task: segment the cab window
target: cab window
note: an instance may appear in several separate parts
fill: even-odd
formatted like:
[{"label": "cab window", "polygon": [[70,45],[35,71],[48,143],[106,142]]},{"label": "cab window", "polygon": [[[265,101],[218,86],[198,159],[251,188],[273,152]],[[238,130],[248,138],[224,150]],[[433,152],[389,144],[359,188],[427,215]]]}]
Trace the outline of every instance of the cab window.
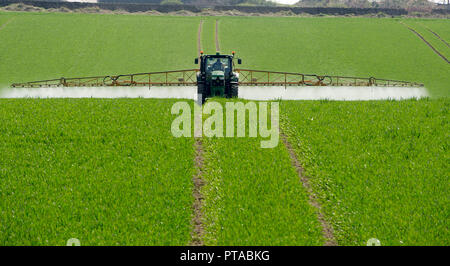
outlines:
[{"label": "cab window", "polygon": [[227,72],[229,71],[229,59],[227,58],[217,58],[211,57],[206,59],[206,71],[211,72],[209,71],[221,70]]}]

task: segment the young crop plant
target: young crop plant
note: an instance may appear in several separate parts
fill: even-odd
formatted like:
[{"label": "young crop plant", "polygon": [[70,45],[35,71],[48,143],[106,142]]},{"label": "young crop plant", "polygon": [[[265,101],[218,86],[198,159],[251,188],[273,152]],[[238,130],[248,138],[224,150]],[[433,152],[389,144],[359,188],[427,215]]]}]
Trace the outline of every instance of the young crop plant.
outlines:
[{"label": "young crop plant", "polygon": [[84,245],[187,245],[190,241],[192,209],[192,176],[194,172],[194,151],[192,138],[174,138],[170,131],[171,119],[170,108],[176,100],[124,99],[2,99],[0,106],[0,245],[66,245],[67,239],[76,238]]},{"label": "young crop plant", "polygon": [[298,157],[310,178],[313,189],[317,194],[324,209],[326,217],[331,221],[339,245],[365,245],[369,239],[376,238],[384,245],[449,245],[448,216],[450,203],[449,198],[449,155],[448,151],[450,126],[448,119],[450,102],[447,98],[438,100],[374,101],[363,102],[307,101],[291,101],[283,102],[281,110],[283,117],[282,128],[295,148]]},{"label": "young crop plant", "polygon": [[[246,137],[237,137],[203,138],[204,162],[203,178],[205,182],[202,192],[204,197],[203,204],[204,241],[206,245],[322,245],[324,241],[315,209],[309,205],[306,193],[295,170],[292,166],[288,152],[281,142],[274,148],[261,148],[261,137],[248,138],[248,128]],[[225,104],[228,100],[213,98],[212,100],[221,102],[225,109]],[[248,115],[246,122],[248,126]]]}]

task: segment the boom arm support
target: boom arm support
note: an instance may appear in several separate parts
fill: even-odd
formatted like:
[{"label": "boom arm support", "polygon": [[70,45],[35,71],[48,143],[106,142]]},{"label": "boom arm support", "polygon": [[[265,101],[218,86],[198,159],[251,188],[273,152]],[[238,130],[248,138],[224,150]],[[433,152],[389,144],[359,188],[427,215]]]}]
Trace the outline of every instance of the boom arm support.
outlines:
[{"label": "boom arm support", "polygon": [[[23,83],[14,83],[10,87],[23,87],[27,88],[46,87],[88,87],[113,86],[197,86],[196,76],[199,69],[182,70],[142,73],[111,76],[99,76],[75,78],[65,78],[27,82]],[[338,76],[306,74],[289,72],[281,72],[258,70],[240,69],[233,70],[239,74],[239,86],[340,86],[387,86],[410,87],[422,87],[423,84],[405,81],[384,79],[354,77]]]},{"label": "boom arm support", "polygon": [[419,87],[424,85],[422,84],[406,81],[382,79],[377,79],[373,77],[365,78],[357,77],[339,76],[321,75],[286,72],[279,72],[258,70],[242,69],[235,70],[240,73],[239,80],[239,85],[242,86],[388,86],[411,87]]}]

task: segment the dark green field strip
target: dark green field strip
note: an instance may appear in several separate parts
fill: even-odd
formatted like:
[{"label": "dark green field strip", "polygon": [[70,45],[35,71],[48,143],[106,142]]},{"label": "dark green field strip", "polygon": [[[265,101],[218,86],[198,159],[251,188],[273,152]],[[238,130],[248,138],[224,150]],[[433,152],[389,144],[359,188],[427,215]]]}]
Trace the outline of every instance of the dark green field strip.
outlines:
[{"label": "dark green field strip", "polygon": [[68,238],[78,238],[82,245],[186,245],[190,240],[192,209],[192,176],[194,172],[194,157],[193,140],[189,138],[173,138],[170,131],[171,121],[170,108],[173,101],[165,100],[124,99],[114,100],[76,99],[16,100],[0,100],[0,245],[65,245]]},{"label": "dark green field strip", "polygon": [[355,102],[325,102],[291,101],[282,103],[283,127],[291,143],[295,143],[298,157],[305,169],[314,190],[318,195],[326,216],[331,222],[339,245],[364,245],[369,238],[378,238],[382,245],[449,245],[449,183],[449,138],[450,126],[448,118],[450,101],[446,99],[440,100]]},{"label": "dark green field strip", "polygon": [[288,152],[281,140],[276,148],[262,149],[260,145],[261,138],[207,138],[203,138],[204,158],[203,178],[206,183],[202,189],[203,196],[204,240],[205,245],[322,245],[324,241],[315,208],[309,205],[308,198],[296,171],[292,166]]},{"label": "dark green field strip", "polygon": [[433,96],[449,96],[449,86],[450,82],[449,65],[438,56],[416,36],[395,20],[391,19],[349,18],[264,18],[227,18],[221,19],[220,29],[221,49],[225,51],[235,50],[239,57],[243,58],[243,68],[299,72],[306,73],[369,77],[405,80],[425,83],[427,88]]},{"label": "dark green field strip", "polygon": [[193,59],[196,55],[198,24],[201,18],[193,17],[168,17],[137,15],[63,14],[59,13],[17,13],[15,21],[2,30],[0,46],[0,85],[6,85],[16,82],[64,77],[90,76],[114,74],[124,74],[194,68]]}]

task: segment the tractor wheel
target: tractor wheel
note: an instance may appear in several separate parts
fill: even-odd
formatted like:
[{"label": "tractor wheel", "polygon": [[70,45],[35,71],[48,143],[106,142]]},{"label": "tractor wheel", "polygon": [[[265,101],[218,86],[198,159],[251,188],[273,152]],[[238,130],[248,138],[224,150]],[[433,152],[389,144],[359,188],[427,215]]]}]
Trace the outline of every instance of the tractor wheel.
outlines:
[{"label": "tractor wheel", "polygon": [[201,100],[201,104],[204,104],[205,102],[206,97],[205,86],[203,83],[198,83],[197,93],[199,97],[200,94],[202,99],[198,98],[199,103]]},{"label": "tractor wheel", "polygon": [[231,89],[232,85],[228,86],[225,88],[225,97],[228,98],[232,98],[232,96]]},{"label": "tractor wheel", "polygon": [[238,84],[232,84],[231,87],[231,97],[233,98],[237,98],[238,96]]}]

